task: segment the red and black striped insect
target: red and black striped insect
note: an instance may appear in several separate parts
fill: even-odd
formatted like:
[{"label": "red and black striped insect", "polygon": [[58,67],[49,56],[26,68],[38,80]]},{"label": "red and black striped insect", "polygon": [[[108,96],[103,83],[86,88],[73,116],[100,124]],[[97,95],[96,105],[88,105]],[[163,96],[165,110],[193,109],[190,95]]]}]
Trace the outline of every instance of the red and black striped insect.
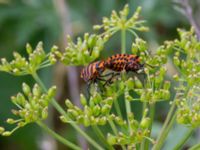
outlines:
[{"label": "red and black striped insect", "polygon": [[81,72],[81,78],[82,78],[87,82],[96,82],[97,80],[101,80],[101,74],[104,72],[105,68],[105,61],[96,61],[98,62],[94,62],[85,67]]},{"label": "red and black striped insect", "polygon": [[98,81],[104,81],[106,85],[109,80],[104,79],[103,77],[109,76],[110,74],[111,73],[103,75],[102,75],[106,68],[105,67],[105,61],[103,60],[101,61],[97,61],[90,64],[84,68],[82,69],[81,74],[81,78],[83,78],[85,82],[87,82],[88,85],[87,88],[88,93],[90,94],[89,90],[90,86],[92,83],[96,83]]},{"label": "red and black striped insect", "polygon": [[131,54],[118,54],[114,55],[108,58],[105,62],[105,68],[108,69],[112,70],[113,71],[120,72],[124,70],[124,71],[129,72],[129,71],[136,72],[142,69],[143,69],[144,66],[145,65],[140,63],[141,60],[140,60],[139,56]]},{"label": "red and black striped insect", "polygon": [[[114,55],[105,60],[94,62],[90,64],[81,71],[81,78],[82,78],[87,82],[89,86],[88,87],[93,83],[97,82],[98,81],[105,81],[104,86],[112,82],[112,79],[116,76],[120,74],[120,72],[124,71],[128,72],[130,71],[138,73],[137,72],[137,71],[143,69],[144,66],[145,65],[140,63],[141,60],[140,60],[139,56],[131,54],[118,54]],[[113,71],[111,72],[103,75],[103,72],[107,69]],[[107,79],[105,79],[106,76],[111,76]]]}]

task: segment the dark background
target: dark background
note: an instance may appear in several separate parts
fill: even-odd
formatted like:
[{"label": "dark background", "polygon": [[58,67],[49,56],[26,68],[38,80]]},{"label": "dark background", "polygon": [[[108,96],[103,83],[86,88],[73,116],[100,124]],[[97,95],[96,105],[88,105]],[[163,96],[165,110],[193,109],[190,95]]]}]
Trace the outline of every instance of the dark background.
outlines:
[{"label": "dark background", "polygon": [[[78,36],[82,36],[84,32],[92,32],[92,25],[96,24],[100,24],[103,16],[110,16],[110,14],[113,9],[117,11],[121,10],[127,2],[130,6],[130,12],[134,12],[137,6],[142,6],[142,10],[141,17],[147,21],[150,31],[146,33],[138,34],[149,43],[149,47],[152,51],[165,40],[170,40],[178,37],[176,30],[178,28],[190,29],[190,24],[188,20],[181,12],[183,11],[171,0],[81,0],[11,0],[0,0],[0,58],[6,57],[9,60],[11,60],[13,51],[17,51],[20,53],[25,55],[25,47],[26,43],[30,43],[34,48],[39,41],[43,41],[45,50],[48,51],[52,45],[56,44],[62,49],[66,43],[64,41],[65,34],[71,34],[74,38]],[[10,150],[17,149],[21,150],[50,149],[57,149],[54,147],[45,146],[45,140],[49,141],[47,137],[36,125],[32,124],[16,131],[11,137],[0,137],[0,150]],[[10,96],[15,94],[20,91],[22,82],[26,82],[32,85],[34,82],[31,77],[27,76],[23,77],[17,77],[4,73],[0,72],[0,126],[4,126],[8,129],[13,128],[5,125],[5,119],[12,116],[10,110],[14,107],[10,100]],[[71,97],[70,93],[70,89],[68,85],[68,80],[70,68],[65,71],[65,67],[57,65],[57,67],[41,70],[40,74],[47,86],[54,84],[58,85],[61,93],[58,97],[58,99],[62,100],[67,97]],[[58,120],[58,116],[53,110],[50,117],[54,118],[50,125],[65,136],[74,140],[76,140],[75,133],[71,128],[61,125]],[[161,104],[159,103],[156,107],[156,122],[154,123],[153,134],[156,134],[160,128],[160,124],[163,120],[169,107],[168,102],[164,102]],[[118,52],[120,45],[115,41],[120,40],[118,34],[109,42],[101,53],[101,57],[103,58]],[[174,139],[179,139],[186,129],[182,126],[178,126],[170,133],[165,149],[169,149],[175,143]],[[191,0],[191,4],[194,14],[194,19],[198,19],[200,2],[197,0]],[[195,134],[188,143],[189,145],[198,141],[198,134]],[[135,111],[139,111],[140,107],[137,103],[133,106]],[[58,143],[57,148],[60,149],[67,149]],[[84,86],[78,86],[78,92],[83,90]],[[79,74],[80,68],[79,66],[75,71],[75,73]],[[64,8],[66,12],[63,14],[59,12]],[[127,43],[131,42],[132,38],[128,37]],[[127,45],[127,52],[132,44]],[[82,80],[77,82],[83,85]],[[51,144],[55,146],[54,141]]]}]

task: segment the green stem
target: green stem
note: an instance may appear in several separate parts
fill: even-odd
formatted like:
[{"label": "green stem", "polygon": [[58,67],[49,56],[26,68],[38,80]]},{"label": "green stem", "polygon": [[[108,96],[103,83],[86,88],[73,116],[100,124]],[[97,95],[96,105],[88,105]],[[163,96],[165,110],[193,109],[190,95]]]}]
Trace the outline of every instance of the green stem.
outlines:
[{"label": "green stem", "polygon": [[188,150],[199,150],[200,148],[200,143],[199,143],[195,145]]},{"label": "green stem", "polygon": [[189,128],[188,130],[181,140],[175,147],[173,150],[180,150],[182,147],[192,134],[194,130],[194,128]]},{"label": "green stem", "polygon": [[[155,103],[151,103],[153,104],[150,104],[150,115],[151,123],[149,127],[149,132],[150,130],[149,135],[150,137],[151,135],[152,127],[155,113]],[[149,144],[149,140],[145,140],[144,150],[148,150]]]},{"label": "green stem", "polygon": [[[121,34],[121,52],[122,54],[126,53],[126,29],[122,29]],[[131,112],[131,105],[129,101],[127,100],[125,100],[125,105],[126,109],[127,117],[129,128],[129,133],[130,131],[130,125],[129,121],[128,116]]]},{"label": "green stem", "polygon": [[102,144],[106,145],[109,150],[114,150],[112,146],[108,144],[108,143],[102,132],[98,127],[99,126],[94,125],[93,127],[92,125],[93,130],[94,130],[98,137],[102,142]]},{"label": "green stem", "polygon": [[116,110],[118,117],[119,115],[122,119],[123,118],[122,115],[119,105],[118,101],[116,100],[118,99],[114,100],[114,106]]},{"label": "green stem", "polygon": [[[99,150],[103,150],[103,148],[95,141],[88,135],[83,131],[81,129],[79,126],[73,123],[70,123],[73,128],[75,128],[75,130],[81,134],[86,140],[96,148]],[[51,103],[55,108],[58,112],[67,118],[68,118],[67,114],[63,109],[57,102],[54,98],[53,100],[52,98]],[[33,77],[40,86],[42,87],[45,92],[47,92],[47,90],[43,83],[38,76],[37,73],[33,73],[32,75]]]},{"label": "green stem", "polygon": [[164,131],[163,129],[163,132],[159,138],[157,142],[154,146],[152,150],[160,150],[169,132],[173,125],[176,118],[177,113],[173,114],[173,116],[168,125],[168,127],[167,125]]},{"label": "green stem", "polygon": [[175,101],[173,101],[172,106],[170,108],[169,112],[165,121],[162,128],[160,133],[157,139],[157,145],[156,143],[153,147],[153,150],[155,150],[158,144],[160,144],[161,140],[161,139],[163,135],[166,130],[167,126],[168,125],[170,120],[172,117],[174,110],[175,112],[176,105]]},{"label": "green stem", "polygon": [[124,29],[122,29],[121,34],[121,53],[124,54],[126,53],[126,30]]},{"label": "green stem", "polygon": [[[110,124],[111,128],[112,129],[114,134],[117,135],[118,135],[118,131],[113,121],[112,120],[108,120],[109,124]],[[122,149],[125,150],[126,150],[125,146],[122,145]]]},{"label": "green stem", "polygon": [[[142,111],[143,115],[142,118],[144,118],[144,112],[147,108],[147,102],[143,102],[143,106]],[[146,141],[145,143],[146,139],[143,139],[143,140],[140,146],[140,150],[144,150],[145,145]]]},{"label": "green stem", "polygon": [[127,100],[125,100],[125,104],[127,116],[128,123],[129,129],[129,133],[131,129],[130,126],[130,122],[128,118],[130,117],[128,117],[131,112],[131,105],[129,101]]},{"label": "green stem", "polygon": [[65,145],[75,150],[80,150],[82,149],[73,143],[67,140],[52,130],[48,127],[42,122],[41,121],[37,121],[37,124],[43,129],[47,132],[53,137]]},{"label": "green stem", "polygon": [[[126,29],[122,29],[121,32],[121,53],[124,54],[126,53]],[[127,118],[129,126],[129,133],[130,131],[130,126],[129,122],[128,115],[131,111],[131,107],[129,106],[131,106],[129,101],[127,100],[125,100],[126,114],[127,112]],[[123,145],[122,148],[123,150],[126,149]]]},{"label": "green stem", "polygon": [[[150,104],[150,114],[149,114],[151,121],[151,125],[150,123],[149,129],[150,133],[149,131],[149,136],[151,136],[151,132],[154,118],[155,112],[155,103],[151,103],[153,104]],[[145,139],[142,141],[142,143],[140,149],[143,150],[148,150],[149,148],[149,140]],[[147,103],[143,103],[143,113],[145,111],[147,107]]]},{"label": "green stem", "polygon": [[114,134],[117,135],[118,133],[117,134],[117,129],[115,125],[112,120],[108,120],[109,123]]}]

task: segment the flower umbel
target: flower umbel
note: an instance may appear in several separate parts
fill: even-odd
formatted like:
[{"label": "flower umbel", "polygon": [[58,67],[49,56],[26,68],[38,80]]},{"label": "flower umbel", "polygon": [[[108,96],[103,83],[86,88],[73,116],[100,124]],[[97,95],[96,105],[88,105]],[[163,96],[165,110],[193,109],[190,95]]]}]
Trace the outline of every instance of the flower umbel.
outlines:
[{"label": "flower umbel", "polygon": [[104,39],[97,35],[93,34],[90,35],[87,33],[84,34],[84,39],[81,39],[79,36],[77,39],[77,43],[74,43],[69,35],[67,38],[67,40],[68,44],[63,54],[59,53],[58,52],[58,57],[60,57],[61,61],[62,62],[66,65],[86,65],[93,61],[97,58],[99,57],[100,53],[104,46],[104,44],[106,41],[105,37]]},{"label": "flower umbel", "polygon": [[47,93],[43,93],[41,88],[36,84],[34,86],[32,90],[31,89],[26,83],[23,83],[22,87],[23,93],[19,93],[15,96],[12,96],[11,98],[12,102],[16,105],[18,109],[13,109],[12,112],[13,114],[19,118],[19,119],[8,118],[6,122],[9,124],[16,124],[16,126],[13,130],[9,131],[4,131],[4,128],[1,127],[0,129],[0,133],[4,136],[8,136],[10,135],[19,128],[24,126],[30,123],[40,121],[46,119],[48,115],[48,107],[49,103],[54,96],[55,94],[56,87],[54,86],[49,89]]},{"label": "flower umbel", "polygon": [[13,53],[14,59],[10,62],[9,62],[4,58],[1,59],[0,70],[1,71],[7,72],[11,74],[19,76],[21,75],[32,74],[36,72],[39,69],[55,64],[56,60],[56,56],[55,54],[58,48],[55,46],[52,47],[50,52],[48,54],[44,51],[42,42],[39,42],[34,51],[32,48],[29,44],[28,45],[27,43],[26,50],[28,54],[28,58],[26,58],[20,55],[19,53],[15,52]]},{"label": "flower umbel", "polygon": [[104,17],[101,25],[94,25],[94,27],[92,27],[96,30],[100,30],[102,27],[104,31],[102,35],[107,35],[111,36],[112,35],[118,31],[122,30],[126,30],[132,33],[133,33],[134,36],[138,37],[138,36],[135,31],[139,31],[141,32],[148,31],[148,27],[144,26],[145,20],[139,20],[139,15],[141,11],[141,7],[138,7],[133,15],[129,18],[128,19],[129,11],[129,4],[125,5],[123,9],[119,12],[119,14],[114,10],[113,10],[111,15],[110,18]]},{"label": "flower umbel", "polygon": [[174,53],[173,61],[178,71],[178,73],[174,75],[174,79],[178,82],[178,86],[175,88],[177,92],[176,100],[176,104],[178,108],[177,113],[177,123],[189,125],[195,128],[200,126],[200,107],[199,109],[200,101],[200,86],[199,88],[200,81],[200,77],[199,79],[200,73],[200,43],[194,33],[194,29],[192,27],[190,31],[187,31],[179,29],[178,30],[178,31],[180,38],[173,41],[170,41],[166,42],[168,49]]}]

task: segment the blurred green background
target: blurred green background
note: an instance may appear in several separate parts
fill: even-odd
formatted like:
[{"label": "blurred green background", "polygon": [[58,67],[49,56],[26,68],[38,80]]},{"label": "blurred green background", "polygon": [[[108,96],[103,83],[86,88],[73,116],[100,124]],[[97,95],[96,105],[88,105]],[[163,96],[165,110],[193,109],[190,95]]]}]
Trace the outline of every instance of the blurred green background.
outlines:
[{"label": "blurred green background", "polygon": [[[67,30],[74,38],[83,35],[84,32],[92,32],[92,25],[100,23],[103,16],[109,16],[113,9],[120,11],[127,2],[129,5],[132,13],[138,6],[142,6],[142,12],[141,17],[147,21],[150,31],[146,33],[138,34],[143,38],[149,42],[149,46],[152,50],[165,40],[173,39],[178,37],[176,30],[178,27],[189,29],[190,26],[188,20],[175,8],[175,4],[170,0],[82,0],[84,1],[76,0],[0,0],[0,58],[6,57],[9,60],[11,60],[13,51],[17,51],[25,55],[25,47],[26,43],[30,43],[34,47],[39,41],[43,41],[45,50],[49,50],[51,46],[55,44],[62,48],[66,31],[63,25],[63,18],[67,20],[71,27]],[[14,149],[25,150],[46,149],[40,144],[45,135],[41,131],[35,124],[29,125],[17,131],[10,137],[0,137],[0,150],[12,150]],[[28,76],[24,77],[16,77],[0,72],[0,126],[5,125],[5,119],[11,116],[10,110],[14,107],[13,106],[10,100],[10,96],[15,94],[21,90],[21,83],[26,82],[30,84],[34,83],[32,79]],[[47,85],[56,84],[58,74],[64,72],[58,69],[52,68],[40,71],[40,74]],[[162,104],[158,104],[156,108],[156,119],[158,123],[154,123],[154,130],[155,134],[159,130],[160,126],[159,122],[162,122],[168,109],[168,102],[163,102]],[[101,57],[103,58],[115,53],[120,49],[120,45],[115,44],[119,37],[117,34],[113,39],[106,44],[105,50],[101,53]],[[75,140],[74,133],[69,126],[66,131],[58,122],[58,119],[54,119],[50,124],[64,135]],[[184,127],[176,127],[173,131],[177,136],[172,138],[179,138],[184,131]],[[64,87],[65,92],[62,97],[69,97],[69,89],[65,85],[58,84],[59,86]],[[66,7],[67,11],[66,15],[60,14],[61,8],[58,7]],[[194,5],[193,4],[196,16],[198,16],[198,5]],[[140,112],[138,103],[134,105],[134,110]],[[174,141],[169,138],[167,146],[172,145]],[[56,149],[66,149],[62,145],[58,145]],[[128,37],[127,43],[131,42],[132,38]],[[58,117],[54,112],[52,118]],[[200,2],[192,1],[192,4],[198,3]],[[131,44],[126,46],[130,49]],[[6,126],[9,130],[11,126]],[[190,140],[190,142],[195,142],[195,140]],[[62,83],[68,80],[60,81]],[[164,149],[171,149],[168,147]],[[82,90],[83,86],[79,89]]]}]

